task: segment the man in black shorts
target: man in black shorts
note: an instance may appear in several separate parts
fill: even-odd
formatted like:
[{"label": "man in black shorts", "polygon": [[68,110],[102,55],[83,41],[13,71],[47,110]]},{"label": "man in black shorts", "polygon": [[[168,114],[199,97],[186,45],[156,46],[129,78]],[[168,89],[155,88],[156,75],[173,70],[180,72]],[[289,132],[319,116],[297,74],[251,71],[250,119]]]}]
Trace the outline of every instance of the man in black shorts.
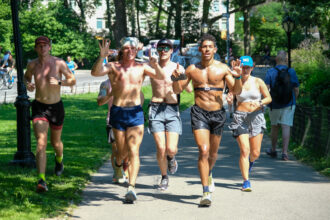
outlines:
[{"label": "man in black shorts", "polygon": [[174,92],[178,94],[192,81],[195,92],[195,104],[191,109],[191,124],[194,136],[199,149],[199,154],[198,167],[200,172],[200,176],[203,188],[203,195],[200,202],[200,206],[211,206],[211,193],[215,188],[212,176],[212,169],[216,162],[218,149],[220,144],[223,126],[226,119],[222,98],[225,81],[228,86],[230,91],[234,94],[239,94],[242,88],[241,75],[242,70],[240,66],[240,61],[233,61],[232,64],[234,71],[230,70],[227,65],[215,60],[214,55],[217,51],[215,39],[212,35],[205,34],[200,41],[199,51],[201,52],[201,62],[195,65],[193,64],[189,66],[184,75],[178,68],[174,71],[172,76]]},{"label": "man in black shorts", "polygon": [[[41,36],[35,40],[35,50],[39,57],[28,63],[24,78],[24,82],[28,91],[34,91],[36,88],[35,99],[32,103],[32,116],[34,132],[37,142],[37,147],[36,154],[38,174],[39,180],[37,186],[37,192],[44,192],[48,190],[45,179],[46,163],[46,156],[47,138],[49,127],[51,131],[50,137],[51,139],[51,145],[53,146],[55,153],[55,174],[58,176],[62,174],[64,168],[63,163],[63,144],[61,140],[62,129],[65,115],[63,104],[61,100],[60,93],[61,86],[71,86],[75,85],[75,78],[67,66],[64,60],[50,55],[49,53],[51,49],[49,37]],[[32,76],[34,79],[34,83],[32,83]],[[65,80],[62,80],[62,76],[64,76]]]}]

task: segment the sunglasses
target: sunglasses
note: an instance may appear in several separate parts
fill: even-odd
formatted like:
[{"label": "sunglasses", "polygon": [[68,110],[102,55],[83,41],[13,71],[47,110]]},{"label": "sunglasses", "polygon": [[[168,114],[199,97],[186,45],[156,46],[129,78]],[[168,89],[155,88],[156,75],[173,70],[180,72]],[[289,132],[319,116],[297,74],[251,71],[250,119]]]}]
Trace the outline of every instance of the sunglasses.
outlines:
[{"label": "sunglasses", "polygon": [[160,52],[165,51],[163,52],[168,52],[171,48],[168,46],[159,46],[161,47],[157,47],[157,51]]}]

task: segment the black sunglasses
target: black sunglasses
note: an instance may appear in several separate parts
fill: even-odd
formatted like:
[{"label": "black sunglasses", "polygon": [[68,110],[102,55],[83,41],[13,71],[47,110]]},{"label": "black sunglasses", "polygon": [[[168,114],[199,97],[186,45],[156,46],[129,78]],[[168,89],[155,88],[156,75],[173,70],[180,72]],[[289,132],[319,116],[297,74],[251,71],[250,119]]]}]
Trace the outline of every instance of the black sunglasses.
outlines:
[{"label": "black sunglasses", "polygon": [[163,52],[168,52],[171,48],[168,46],[159,46],[161,47],[157,47],[157,51],[160,52],[165,51]]}]

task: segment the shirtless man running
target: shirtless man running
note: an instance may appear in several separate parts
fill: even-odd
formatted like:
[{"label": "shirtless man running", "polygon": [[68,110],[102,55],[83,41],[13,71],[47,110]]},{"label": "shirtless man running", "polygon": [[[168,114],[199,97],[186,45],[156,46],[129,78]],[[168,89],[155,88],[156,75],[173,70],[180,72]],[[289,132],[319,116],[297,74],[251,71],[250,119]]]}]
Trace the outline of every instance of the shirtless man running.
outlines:
[{"label": "shirtless man running", "polygon": [[125,152],[128,151],[129,161],[129,184],[127,192],[125,196],[125,201],[129,203],[134,202],[137,198],[135,191],[135,185],[140,165],[139,152],[139,148],[142,141],[144,130],[144,117],[140,99],[140,95],[141,89],[145,76],[149,76],[151,78],[164,79],[165,75],[162,69],[155,58],[150,57],[150,65],[135,62],[135,58],[137,53],[138,42],[137,38],[127,37],[121,40],[121,46],[122,58],[120,61],[110,62],[103,66],[102,63],[104,58],[108,56],[110,52],[109,48],[110,44],[110,40],[104,40],[99,44],[100,48],[100,56],[93,66],[91,74],[94,76],[102,76],[107,74],[111,83],[113,97],[113,104],[110,115],[110,122],[113,129],[118,151],[115,163],[115,175],[120,176],[116,174],[122,171],[122,162],[125,157]]},{"label": "shirtless man running", "polygon": [[[34,91],[36,88],[35,99],[32,103],[32,116],[34,132],[37,142],[37,148],[36,157],[39,180],[37,186],[37,192],[44,192],[48,190],[45,180],[46,160],[47,135],[50,126],[51,134],[51,144],[55,151],[55,174],[58,176],[62,174],[64,168],[63,163],[63,145],[61,138],[65,112],[60,95],[61,86],[72,86],[76,83],[75,78],[67,66],[64,60],[50,55],[49,53],[51,49],[50,40],[44,36],[40,36],[35,41],[35,50],[39,57],[28,63],[24,78],[24,82],[28,91]],[[64,74],[65,80],[61,79]],[[34,83],[32,83],[32,76],[34,79]]]},{"label": "shirtless man running", "polygon": [[218,61],[214,60],[214,55],[217,51],[215,39],[212,35],[205,34],[201,39],[199,49],[201,53],[201,63],[189,66],[184,75],[178,68],[174,71],[172,76],[174,93],[179,93],[192,81],[195,93],[195,104],[191,109],[191,124],[196,143],[199,149],[198,167],[203,188],[203,195],[200,202],[201,206],[211,206],[211,193],[215,188],[212,176],[212,169],[215,164],[218,154],[218,149],[220,144],[223,127],[226,120],[226,115],[224,110],[222,97],[223,93],[223,89],[226,83],[232,93],[236,94],[240,94],[242,87],[241,76],[242,70],[240,66],[240,61],[233,61],[232,64],[234,71],[231,71],[228,66]]},{"label": "shirtless man running", "polygon": [[[173,46],[171,41],[167,39],[161,39],[157,44],[157,49],[159,56],[159,64],[165,72],[166,76],[164,80],[151,79],[152,95],[149,111],[149,128],[153,136],[156,143],[157,153],[157,158],[161,173],[162,178],[159,185],[159,190],[165,190],[168,188],[169,180],[167,173],[167,169],[172,175],[178,170],[178,164],[175,158],[178,148],[177,148],[179,136],[182,131],[182,126],[180,117],[179,106],[177,95],[173,92],[171,76],[173,71],[177,68],[184,72],[184,68],[178,64],[170,61],[171,55],[173,51]],[[192,92],[191,84],[186,88],[189,88]]]}]

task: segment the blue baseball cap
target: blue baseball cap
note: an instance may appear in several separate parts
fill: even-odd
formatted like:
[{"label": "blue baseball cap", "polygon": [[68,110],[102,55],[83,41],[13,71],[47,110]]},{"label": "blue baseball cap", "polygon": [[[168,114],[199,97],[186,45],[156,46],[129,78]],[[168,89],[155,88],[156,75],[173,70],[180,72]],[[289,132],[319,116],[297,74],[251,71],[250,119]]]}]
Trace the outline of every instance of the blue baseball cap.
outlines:
[{"label": "blue baseball cap", "polygon": [[251,57],[249,56],[244,56],[240,57],[240,58],[242,66],[248,66],[253,67],[253,61]]}]

